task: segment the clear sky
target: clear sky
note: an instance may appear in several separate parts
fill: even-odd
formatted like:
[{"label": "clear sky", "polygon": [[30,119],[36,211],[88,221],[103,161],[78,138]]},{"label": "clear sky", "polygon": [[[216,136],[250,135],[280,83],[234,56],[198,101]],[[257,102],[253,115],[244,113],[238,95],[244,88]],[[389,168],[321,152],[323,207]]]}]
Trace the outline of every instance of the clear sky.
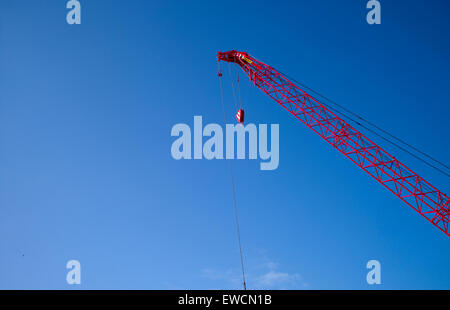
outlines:
[{"label": "clear sky", "polygon": [[[235,49],[244,51],[296,78],[445,162],[449,162],[450,43],[449,1],[382,1],[382,25],[369,26],[366,21],[366,1],[130,1],[82,0],[82,25],[67,25],[65,1],[0,1],[0,6],[0,289],[217,289],[240,288],[240,267],[228,167],[224,160],[174,160],[171,156],[171,127],[178,123],[193,125],[193,115],[202,115],[204,123],[223,123],[217,76],[216,52]],[[248,287],[254,289],[450,289],[450,239],[438,230],[243,78],[241,88],[247,123],[280,124],[280,167],[275,171],[260,171],[259,160],[233,161]],[[450,191],[449,179],[386,143],[381,145],[443,192]],[[66,284],[66,263],[73,258],[81,262],[83,284],[74,287]],[[373,258],[381,263],[382,286],[374,287],[366,284],[366,263]],[[229,81],[224,79],[227,119],[233,123],[235,113]]]}]

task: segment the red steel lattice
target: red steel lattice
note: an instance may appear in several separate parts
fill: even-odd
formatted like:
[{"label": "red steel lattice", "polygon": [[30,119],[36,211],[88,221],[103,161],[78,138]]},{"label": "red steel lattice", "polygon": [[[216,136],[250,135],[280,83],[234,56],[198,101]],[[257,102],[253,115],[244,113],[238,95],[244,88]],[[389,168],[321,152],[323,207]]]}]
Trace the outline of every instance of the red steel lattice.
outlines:
[{"label": "red steel lattice", "polygon": [[450,237],[449,221],[450,217],[450,209],[448,197],[385,151],[332,112],[319,102],[297,86],[276,70],[252,57],[247,53],[234,51],[218,52],[217,57],[219,61],[233,62],[240,66],[256,86],[278,103],[295,117],[302,122],[371,176],[443,232]]}]

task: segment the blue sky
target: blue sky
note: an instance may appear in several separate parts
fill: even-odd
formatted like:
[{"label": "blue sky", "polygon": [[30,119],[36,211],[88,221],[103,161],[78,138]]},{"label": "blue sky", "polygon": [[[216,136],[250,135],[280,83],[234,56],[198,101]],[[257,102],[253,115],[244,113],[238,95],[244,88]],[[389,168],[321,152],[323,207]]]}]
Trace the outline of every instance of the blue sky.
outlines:
[{"label": "blue sky", "polygon": [[[447,1],[382,1],[382,25],[370,26],[366,23],[366,1],[126,1],[82,1],[82,25],[67,25],[65,1],[0,1],[0,289],[217,289],[240,288],[240,268],[228,168],[225,161],[176,161],[170,156],[172,126],[179,123],[193,124],[193,115],[202,115],[204,123],[223,123],[217,78],[216,52],[235,49],[244,51],[296,78],[445,162],[449,163],[448,122],[450,95],[449,63],[450,43]],[[280,123],[280,165],[276,171],[259,171],[259,161],[233,161],[242,238],[249,289],[450,289],[450,247],[448,238],[243,78],[241,88],[247,123]],[[382,146],[442,191],[449,191],[449,179],[383,142]],[[383,285],[374,288],[366,283],[366,263],[373,258],[381,262]],[[81,261],[82,285],[73,287],[66,283],[66,262],[72,259]],[[224,79],[228,121],[232,122],[235,113],[229,83]]]}]

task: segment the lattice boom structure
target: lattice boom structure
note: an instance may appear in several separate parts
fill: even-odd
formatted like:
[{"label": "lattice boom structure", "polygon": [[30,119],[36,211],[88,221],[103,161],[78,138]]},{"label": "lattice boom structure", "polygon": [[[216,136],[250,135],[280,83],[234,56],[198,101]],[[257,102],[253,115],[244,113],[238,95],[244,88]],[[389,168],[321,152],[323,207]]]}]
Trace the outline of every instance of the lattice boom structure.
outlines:
[{"label": "lattice boom structure", "polygon": [[363,135],[281,74],[271,67],[255,59],[246,53],[232,50],[228,52],[219,52],[217,56],[219,61],[233,62],[240,66],[256,86],[278,103],[295,117],[302,122],[371,176],[448,236],[450,236],[449,222],[450,218],[449,198],[444,194]]}]

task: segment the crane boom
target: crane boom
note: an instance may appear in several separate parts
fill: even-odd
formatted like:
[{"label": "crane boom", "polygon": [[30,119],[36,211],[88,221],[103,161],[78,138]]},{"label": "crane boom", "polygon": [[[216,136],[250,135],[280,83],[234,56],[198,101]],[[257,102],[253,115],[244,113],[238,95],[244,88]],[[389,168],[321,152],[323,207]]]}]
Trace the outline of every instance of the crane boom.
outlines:
[{"label": "crane boom", "polygon": [[239,65],[257,87],[278,103],[295,117],[311,129],[362,169],[444,233],[450,237],[449,221],[450,217],[450,209],[448,196],[430,184],[380,147],[356,130],[346,122],[337,116],[326,107],[276,70],[252,57],[247,53],[234,50],[226,52],[218,52],[217,57],[219,61],[231,62]]}]

